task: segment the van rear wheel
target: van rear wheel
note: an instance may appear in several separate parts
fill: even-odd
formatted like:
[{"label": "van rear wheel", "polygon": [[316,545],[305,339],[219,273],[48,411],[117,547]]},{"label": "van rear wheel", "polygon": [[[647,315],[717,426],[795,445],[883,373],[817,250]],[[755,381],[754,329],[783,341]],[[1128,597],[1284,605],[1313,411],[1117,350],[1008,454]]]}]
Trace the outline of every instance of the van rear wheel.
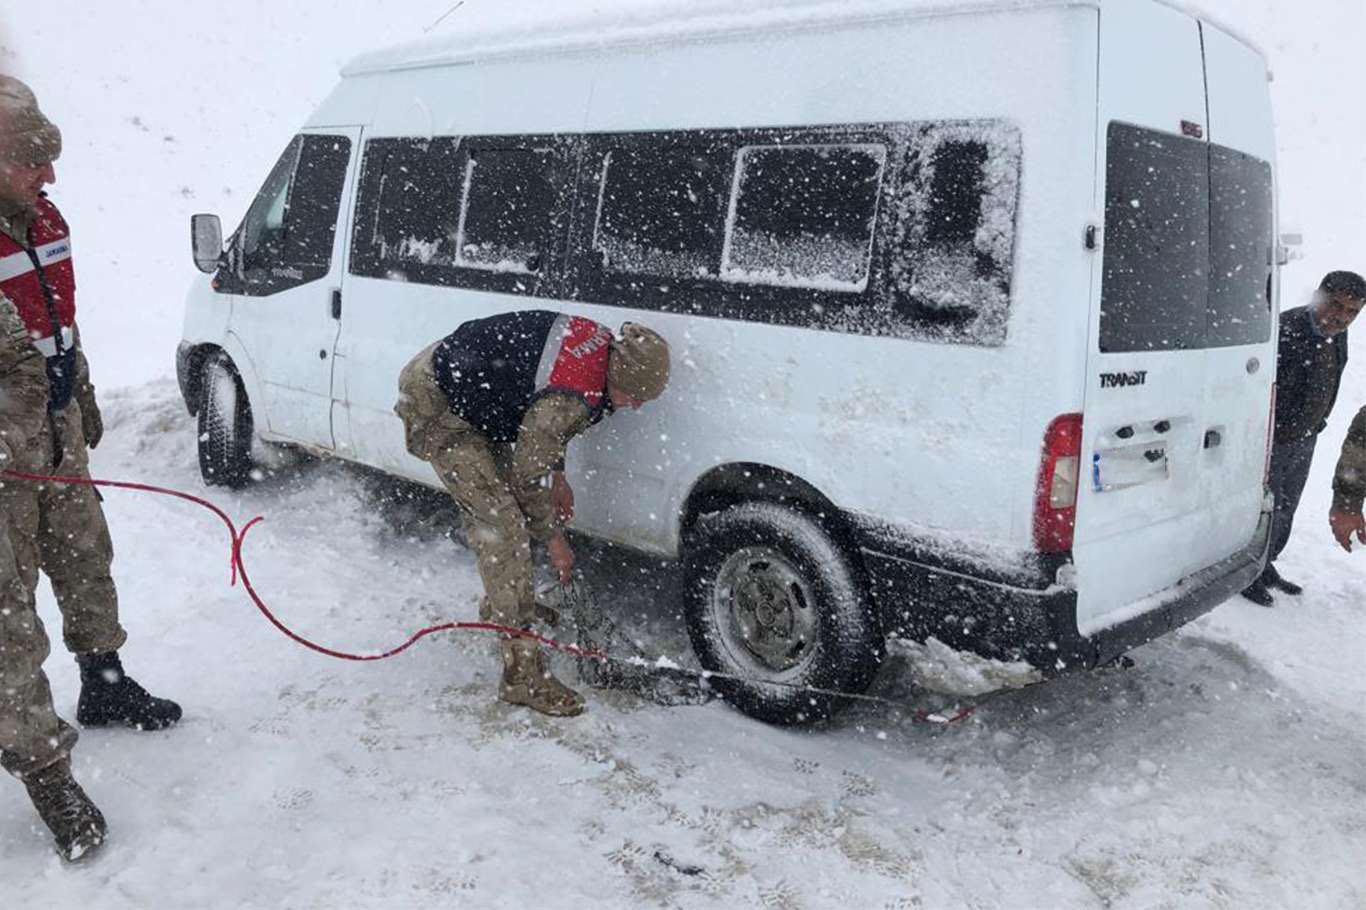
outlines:
[{"label": "van rear wheel", "polygon": [[765,502],[749,502],[700,519],[685,556],[685,592],[688,629],[696,655],[706,670],[740,679],[713,677],[712,684],[729,703],[748,715],[767,722],[788,725],[824,720],[851,701],[835,693],[860,694],[870,685],[883,655],[884,639],[860,578],[850,559],[816,520],[791,507]]},{"label": "van rear wheel", "polygon": [[206,359],[203,369],[200,406],[198,412],[198,455],[201,474],[207,485],[239,489],[250,480],[252,471],[251,442],[254,430],[250,407],[240,379],[230,359],[224,353],[214,353]]}]

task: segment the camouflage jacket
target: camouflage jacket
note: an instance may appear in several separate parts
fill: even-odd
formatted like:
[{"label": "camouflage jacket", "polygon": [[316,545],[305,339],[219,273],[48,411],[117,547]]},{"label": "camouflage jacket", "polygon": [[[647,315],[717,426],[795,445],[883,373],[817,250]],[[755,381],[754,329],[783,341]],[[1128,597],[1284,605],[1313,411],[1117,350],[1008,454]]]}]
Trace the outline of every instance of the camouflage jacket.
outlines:
[{"label": "camouflage jacket", "polygon": [[49,386],[44,358],[31,342],[29,335],[12,303],[0,294],[0,436],[16,456],[40,433],[47,417]]},{"label": "camouflage jacket", "polygon": [[511,470],[514,493],[527,517],[530,532],[539,539],[547,539],[561,524],[555,512],[547,479],[552,471],[562,470],[566,447],[570,440],[590,426],[589,409],[582,399],[572,395],[552,392],[537,399],[523,417],[513,455]]},{"label": "camouflage jacket", "polygon": [[1356,414],[1344,441],[1333,479],[1333,510],[1357,514],[1361,513],[1366,493],[1366,406]]},{"label": "camouflage jacket", "polygon": [[[507,470],[509,486],[524,514],[531,534],[540,539],[548,539],[562,524],[555,513],[549,484],[551,472],[562,470],[566,448],[570,440],[590,426],[591,417],[588,406],[580,395],[550,391],[533,402],[522,417]],[[443,443],[444,434],[452,432],[481,435],[478,430],[450,410],[449,403],[436,381],[433,364],[433,354],[439,341],[418,353],[403,369],[399,383],[400,396],[394,410],[404,422],[407,450],[416,457],[430,461]]]}]

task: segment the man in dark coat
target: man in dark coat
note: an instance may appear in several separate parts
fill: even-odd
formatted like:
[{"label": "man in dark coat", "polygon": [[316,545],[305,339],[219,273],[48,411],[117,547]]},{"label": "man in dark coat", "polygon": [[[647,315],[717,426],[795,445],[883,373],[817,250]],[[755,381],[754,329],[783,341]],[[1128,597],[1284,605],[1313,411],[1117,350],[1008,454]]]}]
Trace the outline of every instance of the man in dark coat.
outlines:
[{"label": "man in dark coat", "polygon": [[1275,501],[1268,562],[1261,576],[1242,592],[1247,599],[1264,606],[1274,605],[1273,588],[1294,596],[1301,593],[1302,587],[1281,577],[1273,565],[1290,537],[1294,515],[1309,473],[1318,434],[1323,430],[1336,399],[1348,355],[1347,328],[1366,304],[1366,279],[1350,271],[1334,271],[1325,276],[1309,305],[1284,311],[1281,315],[1278,355],[1275,425],[1271,458],[1270,482]]}]

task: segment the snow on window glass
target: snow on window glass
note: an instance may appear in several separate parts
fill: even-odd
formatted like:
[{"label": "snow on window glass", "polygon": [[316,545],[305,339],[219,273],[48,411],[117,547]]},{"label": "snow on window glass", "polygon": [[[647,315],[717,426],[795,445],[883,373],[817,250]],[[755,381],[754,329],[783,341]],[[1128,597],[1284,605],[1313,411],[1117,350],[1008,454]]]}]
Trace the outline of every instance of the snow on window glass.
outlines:
[{"label": "snow on window glass", "polygon": [[731,154],[725,150],[702,146],[669,149],[647,148],[621,148],[608,151],[604,162],[593,247],[603,267],[612,271],[678,278],[714,277],[717,273],[725,200],[730,184]]},{"label": "snow on window glass", "polygon": [[899,215],[893,237],[889,277],[899,307],[921,321],[977,343],[998,344],[1004,341],[1008,310],[1021,151],[1017,128],[999,121],[938,123],[915,127],[907,164],[907,176],[899,200]]},{"label": "snow on window glass", "polygon": [[1274,257],[1273,184],[1270,165],[1249,155],[1211,143],[1209,151],[1210,173],[1210,273],[1206,342],[1211,348],[1263,342],[1271,336]]},{"label": "snow on window glass", "polygon": [[1208,286],[1209,238],[1209,202],[1208,145],[1203,141],[1113,122],[1107,129],[1106,201],[1099,339],[1101,352],[1198,349],[1204,346]]},{"label": "snow on window glass", "polygon": [[722,278],[731,281],[856,292],[866,290],[880,184],[887,155],[886,147],[879,144],[752,146],[742,148],[737,156],[735,182],[722,260]]},{"label": "snow on window glass", "polygon": [[382,262],[388,264],[451,265],[454,260],[459,197],[459,172],[455,163],[456,140],[451,137],[432,140],[372,140],[367,151],[367,167],[376,166],[382,168],[378,183],[378,203],[375,207],[371,246]]},{"label": "snow on window glass", "polygon": [[539,271],[544,257],[543,246],[550,235],[558,198],[550,172],[555,165],[554,153],[548,149],[482,149],[471,153],[465,165],[463,201],[456,242],[456,264],[461,267],[526,274]]},{"label": "snow on window glass", "polygon": [[344,177],[350,158],[350,140],[344,137],[324,135],[305,135],[293,140],[250,206],[241,228],[242,267],[248,278],[255,281],[286,278],[299,281],[316,279],[329,270]]}]

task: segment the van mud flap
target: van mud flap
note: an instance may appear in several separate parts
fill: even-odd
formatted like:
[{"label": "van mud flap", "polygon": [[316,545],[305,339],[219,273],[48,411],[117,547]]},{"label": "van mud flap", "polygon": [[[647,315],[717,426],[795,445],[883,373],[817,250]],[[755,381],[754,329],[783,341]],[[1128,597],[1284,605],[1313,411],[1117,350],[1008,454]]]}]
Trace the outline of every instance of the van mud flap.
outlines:
[{"label": "van mud flap", "polygon": [[718,695],[708,684],[703,673],[667,664],[646,656],[629,637],[623,634],[602,608],[598,600],[580,580],[567,586],[557,586],[560,611],[571,614],[577,630],[577,645],[581,650],[603,654],[606,658],[578,657],[578,673],[581,680],[593,688],[625,691],[665,707],[706,704]]}]

